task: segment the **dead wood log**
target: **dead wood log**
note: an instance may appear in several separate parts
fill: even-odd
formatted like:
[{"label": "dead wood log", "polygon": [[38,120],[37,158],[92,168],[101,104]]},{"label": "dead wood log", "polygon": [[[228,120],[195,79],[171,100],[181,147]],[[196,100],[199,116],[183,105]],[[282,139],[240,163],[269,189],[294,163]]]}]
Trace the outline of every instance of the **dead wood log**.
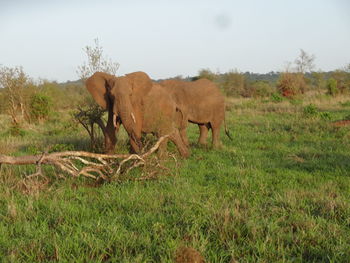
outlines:
[{"label": "dead wood log", "polygon": [[67,174],[74,177],[83,176],[95,179],[99,179],[108,180],[117,178],[121,173],[124,166],[129,162],[129,166],[126,170],[127,172],[134,168],[145,164],[147,158],[158,149],[160,145],[168,136],[167,135],[160,138],[153,147],[146,152],[140,155],[134,154],[102,154],[80,151],[70,151],[46,153],[35,155],[21,156],[17,157],[4,155],[0,155],[0,164],[21,165],[36,165],[37,167],[36,173],[29,175],[29,177],[40,176],[42,175],[41,165],[52,165]]}]

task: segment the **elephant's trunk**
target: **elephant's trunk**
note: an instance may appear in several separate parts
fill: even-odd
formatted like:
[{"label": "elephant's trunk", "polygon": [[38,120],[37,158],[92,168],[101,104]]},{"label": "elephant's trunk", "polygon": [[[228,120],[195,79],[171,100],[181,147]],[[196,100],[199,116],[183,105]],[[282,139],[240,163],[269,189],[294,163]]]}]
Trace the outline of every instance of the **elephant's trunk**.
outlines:
[{"label": "elephant's trunk", "polygon": [[[133,112],[133,108],[129,99],[127,98],[120,97],[117,99],[117,103],[115,103],[114,111],[114,115],[118,115],[120,118],[122,123],[130,138],[137,144],[141,146],[140,137],[139,139],[135,131],[137,121]],[[137,152],[141,149],[133,149]]]}]

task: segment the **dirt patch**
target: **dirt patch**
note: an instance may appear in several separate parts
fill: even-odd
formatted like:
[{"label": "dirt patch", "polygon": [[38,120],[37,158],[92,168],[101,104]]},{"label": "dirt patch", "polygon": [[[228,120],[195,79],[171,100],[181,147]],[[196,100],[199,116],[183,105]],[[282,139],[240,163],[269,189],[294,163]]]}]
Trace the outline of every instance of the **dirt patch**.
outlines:
[{"label": "dirt patch", "polygon": [[175,255],[175,262],[178,263],[204,263],[205,261],[203,257],[198,251],[193,248],[189,247],[181,247],[177,249]]},{"label": "dirt patch", "polygon": [[342,120],[340,121],[336,121],[331,124],[336,127],[341,127],[345,126],[350,125],[350,120]]}]

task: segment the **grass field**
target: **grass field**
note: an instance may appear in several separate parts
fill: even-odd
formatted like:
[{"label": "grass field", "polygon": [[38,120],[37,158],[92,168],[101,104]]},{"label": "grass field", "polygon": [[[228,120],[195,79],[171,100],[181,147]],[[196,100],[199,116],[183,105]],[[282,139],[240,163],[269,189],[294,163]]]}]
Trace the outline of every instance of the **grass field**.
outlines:
[{"label": "grass field", "polygon": [[[90,180],[84,178],[63,180],[55,177],[53,167],[44,167],[49,180],[45,183],[45,179],[33,180],[24,188],[22,182],[25,174],[33,172],[35,168],[2,165],[0,172],[0,261],[7,262],[175,262],[187,248],[194,248],[208,262],[350,262],[350,126],[334,127],[333,122],[350,116],[350,97],[334,98],[319,96],[300,100],[275,103],[268,100],[240,99],[230,99],[228,104],[227,123],[235,140],[231,141],[222,133],[223,148],[219,150],[204,149],[195,145],[198,133],[194,125],[190,126],[189,135],[192,144],[192,156],[184,161],[177,157],[177,163],[171,158],[165,163],[171,170],[159,171],[157,180],[141,181],[125,180],[119,182],[96,185]],[[44,150],[50,146],[58,150],[73,149],[88,149],[88,136],[76,125],[71,123],[69,115],[65,111],[54,115],[48,123],[24,127],[16,138],[8,132],[8,122],[4,115],[0,117],[0,153],[16,155],[32,154]],[[118,150],[126,151],[126,135],[120,137]],[[138,176],[143,170],[136,170],[129,177]],[[169,151],[176,153],[174,146],[170,145]]]}]

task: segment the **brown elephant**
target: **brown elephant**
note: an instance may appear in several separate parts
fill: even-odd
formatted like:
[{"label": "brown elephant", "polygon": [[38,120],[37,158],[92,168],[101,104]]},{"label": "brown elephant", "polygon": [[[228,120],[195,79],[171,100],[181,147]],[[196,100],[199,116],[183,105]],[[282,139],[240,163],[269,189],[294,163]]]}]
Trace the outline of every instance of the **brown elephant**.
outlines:
[{"label": "brown elephant", "polygon": [[[129,136],[131,147],[134,152],[139,153],[142,147],[141,140],[141,133],[152,133],[159,137],[168,134],[170,140],[174,142],[182,156],[187,157],[189,152],[187,147],[182,140],[179,129],[183,129],[181,126],[184,116],[181,111],[177,108],[175,103],[171,96],[158,84],[154,84],[146,73],[142,72],[134,72],[121,77],[116,77],[112,75],[100,72],[95,72],[86,82],[86,87],[98,104],[104,109],[108,109],[108,118],[105,136],[105,148],[106,152],[110,153],[114,151],[116,140],[115,134],[119,127],[119,122],[123,125]],[[164,142],[159,150],[162,152],[166,146],[166,142]]]},{"label": "brown elephant", "polygon": [[212,142],[214,149],[220,145],[220,127],[224,121],[225,132],[228,137],[232,139],[227,129],[225,121],[225,102],[224,97],[215,83],[206,79],[200,79],[192,82],[177,80],[166,80],[159,83],[161,84],[173,98],[183,113],[186,121],[182,126],[180,133],[186,145],[189,145],[186,132],[187,121],[198,124],[200,131],[199,143],[205,145],[207,144],[207,138],[209,129],[212,129]]}]

